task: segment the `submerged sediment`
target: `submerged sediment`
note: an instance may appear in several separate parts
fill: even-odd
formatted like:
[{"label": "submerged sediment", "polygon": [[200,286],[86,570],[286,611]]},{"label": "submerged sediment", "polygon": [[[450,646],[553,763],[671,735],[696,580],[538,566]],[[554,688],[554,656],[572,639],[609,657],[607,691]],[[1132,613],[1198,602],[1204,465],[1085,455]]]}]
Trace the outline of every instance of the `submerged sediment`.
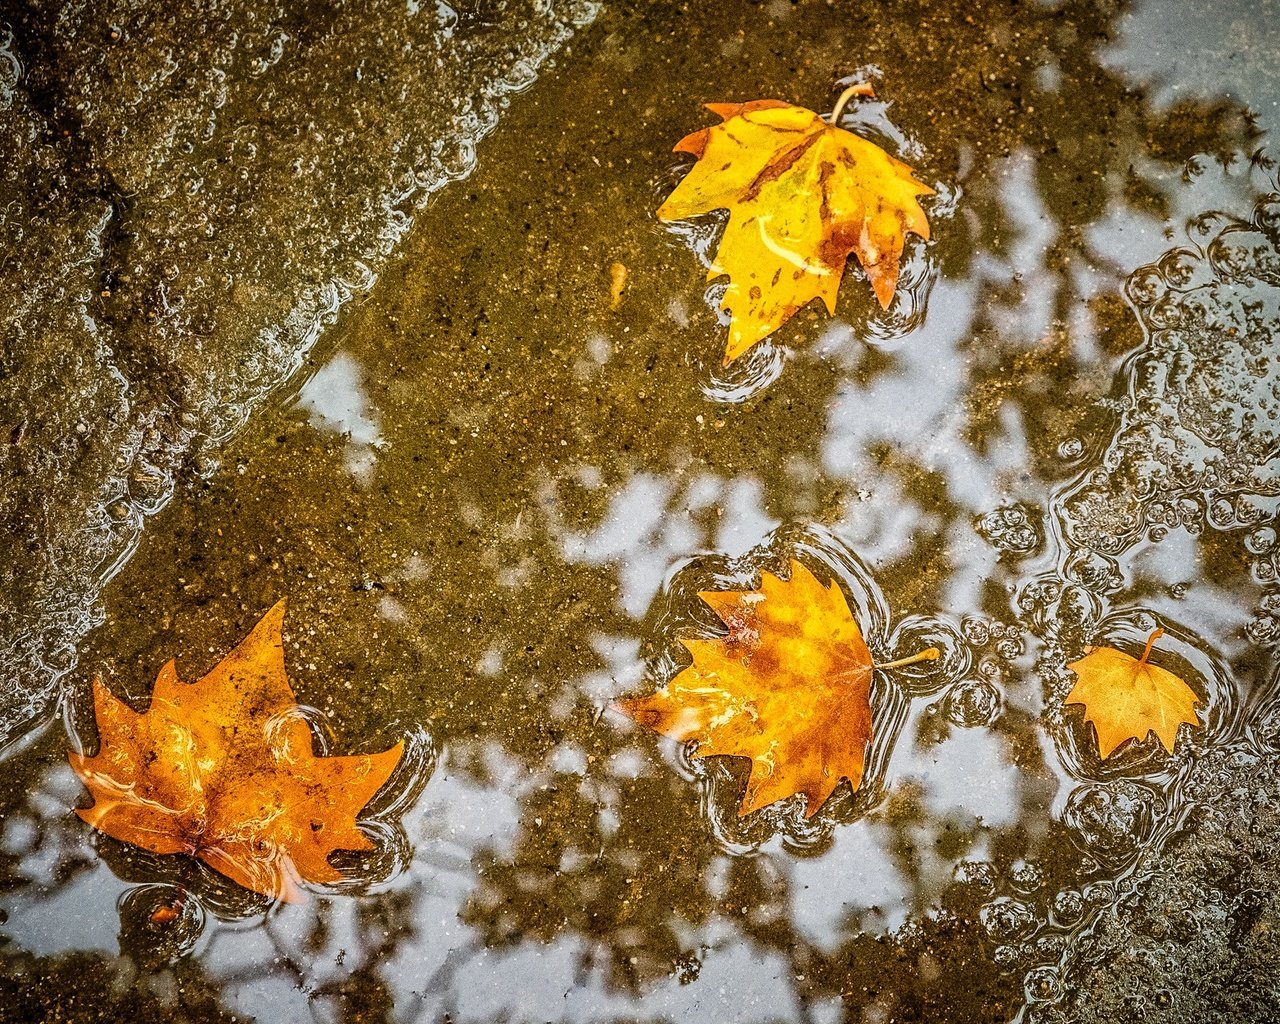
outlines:
[{"label": "submerged sediment", "polygon": [[77,641],[94,622],[96,594],[136,544],[144,519],[167,501],[178,479],[210,469],[220,444],[237,430],[256,403],[297,369],[322,330],[351,296],[366,291],[430,194],[473,168],[476,145],[495,124],[508,96],[531,85],[540,68],[594,12],[586,0],[483,0],[457,12],[444,3],[350,2],[303,8],[235,0],[157,5],[119,0],[100,5],[30,3],[0,23],[0,131],[7,157],[0,165],[0,280],[11,301],[0,313],[0,518],[6,529],[0,577],[0,745],[50,706],[58,678],[75,663]]}]

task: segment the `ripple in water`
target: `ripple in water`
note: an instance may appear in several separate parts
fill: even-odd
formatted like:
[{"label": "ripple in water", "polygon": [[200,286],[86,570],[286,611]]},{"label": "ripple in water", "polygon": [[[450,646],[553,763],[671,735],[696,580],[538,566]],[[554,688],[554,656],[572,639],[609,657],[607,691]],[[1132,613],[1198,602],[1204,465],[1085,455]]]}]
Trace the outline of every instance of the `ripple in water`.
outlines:
[{"label": "ripple in water", "polygon": [[[865,294],[858,301],[865,310],[855,325],[856,344],[892,349],[906,342],[926,318],[929,296],[938,277],[938,266],[931,254],[932,244],[910,235],[901,258],[898,285],[890,308],[882,310],[870,295],[870,287],[856,257],[850,257],[844,271],[847,282],[859,282]],[[779,378],[789,350],[782,339],[788,338],[786,325],[728,366],[713,366],[701,390],[708,400],[722,404],[739,404],[750,400]],[[925,157],[924,147],[899,129],[888,116],[889,102],[862,99],[847,108],[841,124],[904,160],[918,164]],[[713,270],[713,257],[729,215],[722,210],[703,216],[664,223],[664,227],[683,241],[708,271]],[[931,225],[954,216],[959,204],[961,190],[944,182],[932,182],[935,195],[922,198]],[[691,166],[688,161],[673,163],[661,179],[654,182],[654,209],[668,196]],[[721,307],[727,287],[723,280],[707,287],[703,298],[722,328],[717,342],[720,346],[730,317]],[[872,81],[880,75],[877,68],[868,65],[840,81]],[[819,335],[826,326],[843,324],[820,312]],[[842,301],[847,301],[846,288],[842,287]]]},{"label": "ripple in water", "polygon": [[999,689],[987,679],[968,678],[956,683],[944,694],[943,710],[950,721],[959,726],[970,728],[992,725],[999,716],[1002,706],[1002,697]]},{"label": "ripple in water", "polygon": [[1084,851],[1104,866],[1114,868],[1127,864],[1153,833],[1155,815],[1164,809],[1164,802],[1153,789],[1127,780],[1114,783],[1082,786],[1073,791],[1062,814],[1062,819]]},{"label": "ripple in water", "polygon": [[[757,344],[727,366],[717,364],[701,387],[702,394],[709,400],[720,404],[731,405],[742,404],[757,395],[780,377],[786,363],[786,351],[771,338]],[[718,298],[712,298],[712,293],[723,296],[724,286],[714,285],[708,290],[708,304],[718,304]],[[720,314],[722,329],[728,322],[728,314]]]},{"label": "ripple in water", "polygon": [[[95,832],[92,840],[99,854],[119,878],[142,883],[128,890],[119,902],[122,944],[130,944],[139,957],[158,963],[170,963],[194,952],[201,936],[219,922],[233,922],[264,915],[275,901],[240,886],[193,857],[154,854]],[[318,893],[366,893],[386,885],[410,868],[413,848],[401,825],[401,815],[418,797],[434,769],[436,755],[430,735],[419,724],[405,727],[392,723],[385,732],[404,736],[404,753],[390,779],[358,818],[359,826],[375,846],[369,851],[336,850],[330,861],[346,876],[341,881],[307,888]],[[331,756],[332,736],[323,712],[309,706],[298,706],[273,718],[274,729],[279,730],[285,721],[301,719],[311,728],[316,756]],[[287,869],[270,856],[259,866],[263,872],[276,873]],[[166,921],[166,907],[177,915]]]},{"label": "ripple in water", "polygon": [[1126,284],[1126,294],[1138,315],[1146,342],[1129,363],[1128,395],[1121,423],[1097,466],[1062,496],[1055,509],[1073,545],[1116,556],[1145,536],[1157,541],[1177,527],[1193,532],[1255,527],[1277,513],[1280,488],[1270,461],[1280,442],[1280,398],[1273,384],[1280,375],[1280,264],[1275,212],[1280,199],[1270,194],[1256,202],[1249,224],[1216,214],[1191,225],[1203,237],[1199,245],[1174,248],[1154,264],[1136,270]]},{"label": "ripple in water", "polygon": [[1117,778],[1141,779],[1162,785],[1168,783],[1176,769],[1205,745],[1224,742],[1239,728],[1240,703],[1228,667],[1207,650],[1208,645],[1188,629],[1141,608],[1117,612],[1103,619],[1089,639],[1094,646],[1109,646],[1139,658],[1150,634],[1159,627],[1165,630],[1152,652],[1151,661],[1183,678],[1201,700],[1196,709],[1202,728],[1180,728],[1174,754],[1169,754],[1158,740],[1150,737],[1129,741],[1107,758],[1100,758],[1093,726],[1085,720],[1083,707],[1060,705],[1077,677],[1063,666],[1053,685],[1059,708],[1049,721],[1062,766],[1074,777],[1089,781]]},{"label": "ripple in water", "polygon": [[120,897],[117,907],[121,922],[120,938],[121,950],[133,956],[148,969],[175,963],[194,952],[205,930],[207,921],[205,910],[198,896],[181,886],[151,882],[131,888]]},{"label": "ripple in water", "polygon": [[392,722],[384,731],[387,736],[402,736],[405,744],[401,759],[387,783],[366,807],[358,820],[361,829],[375,845],[370,851],[338,851],[331,860],[347,877],[326,887],[330,891],[362,893],[385,887],[408,870],[413,860],[413,849],[401,823],[402,815],[413,806],[434,772],[438,756],[431,736],[421,724],[401,725]]},{"label": "ripple in water", "polygon": [[751,854],[763,843],[780,834],[792,849],[809,849],[828,840],[835,825],[855,821],[881,802],[886,793],[886,772],[913,698],[941,691],[969,669],[969,649],[956,627],[943,619],[914,615],[894,625],[885,599],[866,565],[835,536],[818,527],[789,524],[778,529],[766,542],[741,557],[705,556],[690,560],[674,572],[659,600],[654,632],[670,639],[666,650],[649,665],[650,687],[661,687],[684,666],[675,638],[720,636],[720,624],[698,596],[700,591],[755,589],[763,570],[786,576],[791,558],[808,566],[820,580],[835,580],[840,586],[875,662],[884,663],[933,645],[943,649],[943,658],[921,665],[929,671],[908,676],[905,668],[874,673],[871,693],[873,733],[860,789],[854,794],[847,786],[837,790],[817,815],[806,821],[799,799],[779,802],[743,819],[737,813],[743,779],[741,758],[681,759],[680,767],[704,786],[704,804],[715,840],[728,852],[738,855]]}]

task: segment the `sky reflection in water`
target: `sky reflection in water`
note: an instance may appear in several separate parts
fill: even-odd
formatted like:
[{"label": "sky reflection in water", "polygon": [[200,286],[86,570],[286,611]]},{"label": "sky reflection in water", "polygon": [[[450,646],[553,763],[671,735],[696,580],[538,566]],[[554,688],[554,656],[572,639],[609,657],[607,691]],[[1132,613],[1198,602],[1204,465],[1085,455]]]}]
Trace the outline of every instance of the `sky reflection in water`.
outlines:
[{"label": "sky reflection in water", "polygon": [[[1101,512],[1088,520],[1062,497],[1089,489],[1132,402],[1128,356],[1144,339],[1122,296],[1131,273],[1185,242],[1183,222],[1210,209],[1249,219],[1271,172],[1252,167],[1229,117],[1215,142],[1231,159],[1185,161],[1144,148],[1146,134],[1175,131],[1158,119],[1185,100],[1244,99],[1270,125],[1274,72],[1256,60],[1226,88],[1214,46],[1202,46],[1180,77],[1108,124],[1127,153],[1098,171],[1099,200],[1077,217],[1069,179],[1094,129],[1054,118],[1055,151],[1021,141],[979,158],[965,138],[929,138],[923,118],[897,137],[954,171],[931,245],[915,250],[906,293],[886,318],[852,298],[834,321],[808,317],[728,374],[715,367],[721,330],[687,287],[715,225],[636,227],[635,282],[619,317],[548,312],[556,329],[463,324],[468,295],[493,293],[512,310],[537,305],[560,269],[548,265],[515,295],[489,270],[448,267],[408,296],[418,319],[392,340],[376,306],[238,455],[246,467],[283,465],[269,438],[309,429],[311,467],[267,484],[226,472],[196,515],[240,541],[253,489],[279,488],[254,556],[267,565],[291,543],[316,545],[277,576],[211,551],[201,567],[168,556],[200,541],[155,539],[116,586],[115,615],[126,619],[130,589],[163,563],[155,600],[178,606],[189,573],[233,605],[290,582],[301,588],[292,669],[326,698],[314,703],[376,731],[393,721],[424,723],[442,753],[402,822],[412,860],[355,898],[316,895],[306,906],[215,908],[178,966],[139,969],[157,1000],[176,972],[214,991],[227,1011],[272,1020],[351,1021],[366,1003],[396,1021],[727,1019],[806,1021],[921,1019],[925,1011],[1012,1016],[1035,969],[1071,972],[1076,933],[1175,818],[1193,751],[1237,741],[1244,700],[1271,663],[1247,637],[1265,596],[1236,530],[1218,531],[1202,514],[1159,537],[1128,531],[1105,553],[1081,543],[1086,530],[1114,529]],[[864,566],[884,645],[911,628],[949,636],[954,672],[877,681],[884,747],[863,803],[846,794],[810,825],[786,805],[737,822],[732,766],[703,764],[604,711],[608,700],[664,681],[677,631],[701,628],[695,585],[773,566],[798,546],[849,587]],[[76,950],[100,953],[118,981],[140,967],[148,937],[122,939],[119,902],[159,868],[89,833],[69,812],[79,793],[53,731],[17,762],[32,792],[7,798],[2,935],[39,958]],[[1129,637],[1157,622],[1170,628],[1168,652],[1195,667],[1214,709],[1207,732],[1168,759],[1137,751],[1117,768],[1092,761],[1078,714],[1061,712],[1066,659],[1101,636]],[[1026,51],[1039,103],[1074,87],[1072,61],[1145,83],[1162,67],[1168,10],[1144,4],[1119,19],[1119,41],[1096,52],[1082,41]],[[654,45],[627,27],[593,44],[591,65],[612,74]],[[494,201],[522,203],[533,183],[503,183],[501,138],[474,183]],[[619,173],[635,198],[667,187],[663,153]],[[1185,29],[1228,47],[1240,20],[1220,5]],[[837,51],[815,13],[778,10],[816,38],[820,54]],[[583,216],[588,252],[607,250],[617,224]],[[885,65],[886,90],[911,117],[903,67]],[[339,542],[305,513],[318,485]],[[887,138],[900,112],[890,103],[864,115]],[[371,596],[379,633],[351,611],[352,594]],[[132,676],[154,652],[137,640],[121,660]],[[545,398],[562,426],[540,435],[535,404]],[[605,407],[578,420],[568,410],[596,395]],[[470,226],[459,244],[481,250],[488,236]],[[990,988],[967,991],[962,958]],[[646,344],[667,359],[642,370]],[[546,87],[562,98],[574,69]],[[1110,490],[1086,509],[1113,509]]]}]

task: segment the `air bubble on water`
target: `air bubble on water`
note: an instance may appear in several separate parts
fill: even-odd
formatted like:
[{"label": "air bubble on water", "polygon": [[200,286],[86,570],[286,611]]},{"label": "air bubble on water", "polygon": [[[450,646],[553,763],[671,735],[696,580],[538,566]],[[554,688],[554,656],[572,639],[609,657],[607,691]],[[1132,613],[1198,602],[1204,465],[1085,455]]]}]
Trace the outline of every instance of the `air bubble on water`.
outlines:
[{"label": "air bubble on water", "polygon": [[1057,1003],[1031,1003],[1025,1007],[1023,1011],[1017,1019],[1018,1024],[1073,1024],[1073,1021]]},{"label": "air bubble on water", "polygon": [[1072,461],[1079,458],[1084,452],[1084,443],[1079,437],[1070,437],[1062,441],[1057,448],[1057,453],[1059,457],[1065,461]]},{"label": "air bubble on water", "polygon": [[970,678],[957,682],[946,691],[943,700],[943,711],[955,725],[966,727],[990,726],[999,715],[1002,707],[1002,698],[999,690],[987,680]]},{"label": "air bubble on water", "polygon": [[1094,911],[1113,905],[1116,899],[1116,886],[1114,882],[1105,879],[1089,883],[1083,888],[1082,894],[1086,907]]},{"label": "air bubble on water", "polygon": [[1072,792],[1061,817],[1080,847],[1108,867],[1119,867],[1127,863],[1151,836],[1157,812],[1163,809],[1163,800],[1150,788],[1126,780],[1112,783],[1081,786]]},{"label": "air bubble on water", "polygon": [[1020,892],[1026,894],[1031,894],[1040,890],[1044,884],[1044,871],[1037,863],[1021,860],[1014,862],[1010,869],[1009,875],[1012,886]]},{"label": "air bubble on water", "polygon": [[1007,942],[1027,937],[1037,926],[1037,917],[1031,906],[1024,901],[1007,896],[998,896],[984,905],[979,912],[979,919],[989,937],[998,941]]},{"label": "air bubble on water", "polygon": [[986,645],[990,637],[990,630],[989,623],[980,616],[966,616],[961,623],[961,631],[966,641],[974,647],[980,647]]},{"label": "air bubble on water", "polygon": [[1007,970],[1018,966],[1022,960],[1022,951],[1015,946],[1006,944],[997,947],[993,952],[993,959],[997,966]]},{"label": "air bubble on water", "polygon": [[1271,585],[1276,581],[1278,574],[1277,560],[1273,557],[1260,557],[1252,561],[1250,565],[1250,573],[1255,582],[1264,585]]},{"label": "air bubble on water", "polygon": [[1249,533],[1245,541],[1246,550],[1255,557],[1251,565],[1252,575],[1260,582],[1271,583],[1276,577],[1276,555],[1280,554],[1276,548],[1277,533],[1273,526],[1262,526]]},{"label": "air bubble on water", "polygon": [[1273,194],[1266,195],[1256,204],[1253,214],[1252,222],[1257,228],[1270,236],[1273,242],[1280,241],[1280,210],[1280,197]]},{"label": "air bubble on water", "polygon": [[1080,635],[1094,627],[1102,611],[1102,603],[1096,595],[1084,586],[1073,584],[1069,584],[1063,588],[1053,608],[1053,615],[1060,634]]},{"label": "air bubble on water", "polygon": [[1079,891],[1072,889],[1065,889],[1055,894],[1052,903],[1052,915],[1055,925],[1062,927],[1069,927],[1075,925],[1080,919],[1084,911],[1085,904],[1084,899]]},{"label": "air bubble on water", "polygon": [[[1118,555],[1144,535],[1157,542],[1178,526],[1194,534],[1207,526],[1224,531],[1259,523],[1275,514],[1280,493],[1266,468],[1280,435],[1280,400],[1271,385],[1280,369],[1274,341],[1280,330],[1280,285],[1269,268],[1276,263],[1276,237],[1222,217],[1205,220],[1206,246],[1177,248],[1131,276],[1126,289],[1139,315],[1146,339],[1145,354],[1133,363],[1122,421],[1103,454],[1102,467],[1071,486],[1056,499],[1052,508],[1072,546]],[[1265,220],[1274,197],[1266,196],[1255,206],[1254,221]]]},{"label": "air bubble on water", "polygon": [[1186,291],[1209,284],[1212,279],[1212,274],[1199,251],[1187,248],[1177,248],[1166,253],[1158,262],[1158,271],[1169,288]]},{"label": "air bubble on water", "polygon": [[1072,553],[1067,559],[1063,570],[1066,578],[1095,594],[1108,595],[1123,589],[1125,582],[1124,577],[1115,559],[1094,551],[1085,550]]},{"label": "air bubble on water", "polygon": [[1223,278],[1248,280],[1259,267],[1265,264],[1269,252],[1273,251],[1273,242],[1264,233],[1244,226],[1226,228],[1208,246],[1208,257],[1213,269]]},{"label": "air bubble on water", "polygon": [[[1018,593],[1017,601],[1018,609],[1025,616],[1041,612],[1051,603],[1056,600],[1063,586],[1062,581],[1056,576],[1041,576],[1026,583]],[[1037,631],[1044,635],[1049,631]]]},{"label": "air bubble on water", "polygon": [[1165,282],[1160,272],[1155,268],[1141,268],[1130,276],[1126,285],[1126,292],[1131,301],[1138,306],[1148,306],[1163,296],[1166,289]]},{"label": "air bubble on water", "polygon": [[1024,978],[1024,996],[1029,1003],[1052,1002],[1062,998],[1062,981],[1058,969],[1052,966],[1041,966],[1031,969]]},{"label": "air bubble on water", "polygon": [[1251,643],[1263,648],[1275,648],[1280,642],[1280,620],[1274,615],[1263,610],[1259,609],[1245,627],[1246,634]]},{"label": "air bubble on water", "polygon": [[1013,504],[987,512],[976,520],[976,529],[991,545],[1001,551],[1019,555],[1031,554],[1042,545],[1042,514],[1040,510],[1021,504]]},{"label": "air bubble on water", "polygon": [[1068,944],[1068,938],[1063,935],[1050,932],[1037,937],[1034,941],[1034,958],[1042,963],[1052,963],[1060,960]]},{"label": "air bubble on water", "polygon": [[1033,632],[1042,639],[1069,646],[1079,646],[1086,636],[1095,630],[1103,607],[1101,599],[1085,587],[1075,583],[1065,582],[1059,577],[1046,575],[1033,580],[1024,585],[1017,598],[1018,606],[1030,623]]},{"label": "air bubble on water", "polygon": [[993,895],[998,885],[999,873],[992,863],[985,861],[963,861],[954,868],[954,879],[960,884],[973,887],[983,895]]}]

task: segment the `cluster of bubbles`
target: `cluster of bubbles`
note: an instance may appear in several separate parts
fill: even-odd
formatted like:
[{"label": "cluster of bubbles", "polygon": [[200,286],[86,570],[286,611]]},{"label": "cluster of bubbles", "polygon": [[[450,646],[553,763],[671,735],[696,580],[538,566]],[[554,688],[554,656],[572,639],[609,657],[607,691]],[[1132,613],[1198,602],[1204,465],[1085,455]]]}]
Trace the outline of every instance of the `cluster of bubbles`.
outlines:
[{"label": "cluster of bubbles", "polygon": [[1277,544],[1277,531],[1272,525],[1258,527],[1249,533],[1245,540],[1245,548],[1252,557],[1250,568],[1252,579],[1268,590],[1256,607],[1254,617],[1246,627],[1248,638],[1257,646],[1273,650],[1280,649],[1280,548]]},{"label": "cluster of bubbles", "polygon": [[1042,517],[1039,511],[1022,504],[1016,503],[990,511],[979,518],[976,525],[979,533],[994,547],[1001,551],[1019,555],[1031,554],[1040,548],[1043,541]]},{"label": "cluster of bubbles", "polygon": [[[1125,898],[1132,889],[1131,881],[1097,877],[1078,885],[1050,886],[1047,873],[1036,862],[1016,861],[1003,874],[992,862],[980,861],[961,864],[956,873],[956,883],[985,899],[978,912],[978,922],[990,946],[992,959],[1000,971],[1022,977],[1022,994],[1031,1019],[1040,1019],[1036,1011],[1053,1010],[1065,994],[1072,971],[1072,943],[1098,916]],[[1090,812],[1091,827],[1102,824],[1109,841],[1119,838],[1134,808],[1126,799],[1099,798],[1100,817]]]},{"label": "cluster of bubbles", "polygon": [[[1047,726],[1062,767],[1075,782],[1057,817],[1079,856],[1078,880],[1059,889],[1033,883],[1039,874],[1018,863],[1002,878],[998,867],[985,862],[963,864],[956,881],[975,889],[983,901],[977,914],[998,967],[1022,976],[1026,1020],[1057,1021],[1083,948],[1077,940],[1135,887],[1135,873],[1204,796],[1193,781],[1208,771],[1205,753],[1231,744],[1243,711],[1227,667],[1194,632],[1147,608],[1112,608],[1127,586],[1123,557],[1141,541],[1160,542],[1169,532],[1240,531],[1254,580],[1266,590],[1247,629],[1250,641],[1274,649],[1280,645],[1280,550],[1272,520],[1280,507],[1280,482],[1267,466],[1280,441],[1280,352],[1280,198],[1268,195],[1256,204],[1249,224],[1213,216],[1191,226],[1195,247],[1178,247],[1132,276],[1126,290],[1143,328],[1145,344],[1127,363],[1128,394],[1117,430],[1098,461],[1050,502],[1061,546],[1052,553],[1054,565],[1023,584],[1015,600],[1020,622],[1037,638],[1037,667],[1046,687]],[[1204,730],[1169,753],[1153,741],[1130,745],[1103,761],[1083,716],[1062,705],[1075,676],[1065,667],[1091,644],[1107,644],[1137,656],[1152,630],[1165,629],[1161,650],[1198,693]],[[1044,545],[1044,528],[1036,509],[1011,504],[978,517],[975,528],[997,550],[1019,556],[1038,554]],[[962,683],[953,686],[957,712],[970,706]],[[988,697],[972,695],[981,722]]]},{"label": "cluster of bubbles", "polygon": [[1080,923],[1091,905],[1103,906],[1111,894],[1096,886],[1081,890],[1066,888],[1054,891],[1043,868],[1036,861],[1016,861],[1004,872],[989,861],[971,861],[960,864],[956,872],[956,882],[985,900],[978,912],[978,922],[991,946],[993,961],[1003,971],[1025,971],[1028,988],[1040,988],[1042,981],[1056,977],[1055,964],[1066,947],[1067,937]]},{"label": "cluster of bubbles", "polygon": [[1155,821],[1164,808],[1164,801],[1158,790],[1126,779],[1108,783],[1098,783],[1082,786],[1073,791],[1062,814],[1062,821],[1075,835],[1095,863],[1111,866],[1126,864],[1151,837]]},{"label": "cluster of bubbles", "polygon": [[[1125,291],[1141,322],[1145,343],[1126,364],[1128,391],[1115,434],[1097,462],[1053,498],[1048,512],[1019,502],[977,516],[974,529],[998,552],[1018,558],[1047,558],[1016,594],[1016,625],[971,615],[957,624],[931,616],[909,616],[894,623],[869,571],[834,538],[815,535],[773,538],[764,557],[793,552],[839,579],[877,657],[898,658],[931,645],[942,651],[939,661],[904,667],[885,688],[877,711],[876,736],[893,737],[913,699],[930,698],[928,712],[964,728],[993,726],[1005,710],[1005,674],[1034,636],[1037,669],[1046,686],[1046,724],[1062,769],[1073,782],[1054,823],[1070,840],[1079,860],[1072,876],[1051,882],[1040,865],[1022,860],[1004,869],[984,860],[960,864],[956,881],[979,895],[978,918],[999,968],[1020,974],[1029,1015],[1048,1021],[1059,1011],[1080,951],[1079,937],[1136,890],[1135,872],[1197,803],[1196,757],[1232,742],[1242,711],[1229,671],[1202,637],[1152,609],[1114,606],[1127,587],[1125,557],[1140,541],[1159,542],[1170,532],[1243,531],[1253,579],[1267,589],[1248,632],[1253,643],[1280,646],[1277,533],[1269,523],[1280,508],[1280,482],[1267,467],[1280,442],[1280,350],[1280,197],[1265,196],[1246,224],[1214,215],[1192,225],[1192,246],[1177,247],[1131,276]],[[1169,752],[1154,741],[1132,744],[1103,761],[1084,716],[1062,708],[1074,675],[1065,667],[1091,644],[1105,644],[1137,655],[1157,628],[1166,630],[1161,650],[1197,692],[1204,729]],[[888,747],[871,750],[863,789],[807,822],[796,804],[771,808],[744,825],[736,816],[737,779],[710,777],[708,807],[721,845],[742,852],[779,833],[799,847],[820,845],[835,825],[861,815],[882,796]],[[728,588],[759,570],[759,552],[738,564],[702,567],[673,592]],[[764,345],[739,369],[758,382],[779,369],[778,351]],[[1073,437],[1060,454],[1080,458],[1084,444]]]},{"label": "cluster of bubbles", "polygon": [[1020,627],[979,616],[967,616],[960,622],[960,635],[965,645],[966,658],[963,664],[957,664],[951,678],[955,679],[927,709],[930,714],[942,714],[950,724],[966,729],[992,726],[1004,711],[1004,680],[1009,664],[1025,653],[1024,637]]},{"label": "cluster of bubbles", "polygon": [[1280,397],[1273,387],[1280,370],[1276,341],[1280,336],[1280,197],[1268,195],[1257,201],[1249,224],[1220,217],[1203,218],[1193,225],[1194,247],[1178,247],[1132,275],[1125,290],[1140,319],[1146,342],[1131,364],[1129,394],[1121,424],[1096,469],[1065,495],[1059,506],[1067,536],[1079,546],[1111,554],[1119,553],[1144,536],[1158,541],[1173,527],[1190,530],[1256,528],[1277,513],[1280,485],[1268,463],[1280,439]]},{"label": "cluster of bubbles", "polygon": [[[1222,992],[1243,994],[1229,1015],[1238,1020],[1270,1020],[1274,956],[1268,930],[1251,924],[1275,917],[1276,830],[1280,823],[1271,798],[1276,782],[1275,746],[1264,752],[1239,745],[1219,745],[1189,763],[1178,796],[1194,827],[1168,832],[1167,841],[1150,842],[1129,872],[1106,884],[1107,898],[1081,916],[1077,934],[1089,936],[1087,944],[1067,945],[1056,963],[1038,965],[1025,974],[1027,1006],[1020,1019],[1027,1024],[1064,1024],[1078,1020],[1138,1019],[1156,1010],[1155,1020],[1203,1020]],[[1048,975],[1067,980],[1070,985],[1039,989],[1035,983]],[[1159,814],[1185,823],[1186,817],[1167,809]],[[1080,984],[1080,970],[1090,969],[1088,985]]]},{"label": "cluster of bubbles", "polygon": [[1262,598],[1255,610],[1255,615],[1246,627],[1247,637],[1256,645],[1274,650],[1280,646],[1280,592],[1273,591]]}]

